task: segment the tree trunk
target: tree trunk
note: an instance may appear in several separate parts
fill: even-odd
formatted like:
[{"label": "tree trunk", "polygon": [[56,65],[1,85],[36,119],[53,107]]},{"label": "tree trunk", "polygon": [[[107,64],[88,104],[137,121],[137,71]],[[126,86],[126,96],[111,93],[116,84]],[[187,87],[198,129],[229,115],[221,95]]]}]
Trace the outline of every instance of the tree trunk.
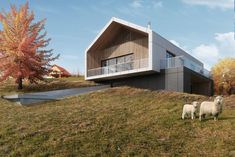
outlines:
[{"label": "tree trunk", "polygon": [[23,82],[22,78],[18,78],[18,90],[22,90],[23,88]]}]

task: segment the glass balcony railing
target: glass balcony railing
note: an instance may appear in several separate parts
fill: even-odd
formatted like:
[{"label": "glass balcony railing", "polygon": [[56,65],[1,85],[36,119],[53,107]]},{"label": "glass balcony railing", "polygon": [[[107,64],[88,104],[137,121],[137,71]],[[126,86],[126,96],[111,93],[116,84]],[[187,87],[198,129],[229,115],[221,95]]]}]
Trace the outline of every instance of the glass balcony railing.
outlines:
[{"label": "glass balcony railing", "polygon": [[89,77],[103,75],[109,75],[120,72],[128,71],[132,70],[145,68],[148,67],[148,58],[143,58],[145,59],[134,60],[130,62],[126,62],[118,64],[111,65],[103,67],[93,69],[89,69],[87,72],[87,76]]},{"label": "glass balcony railing", "polygon": [[178,56],[176,57],[169,58],[163,59],[162,58],[160,65],[161,69],[165,69],[181,67],[183,66],[188,68],[194,71],[203,75],[208,78],[210,78],[211,75],[209,71],[203,68],[203,66],[201,66],[194,62],[182,56]]},{"label": "glass balcony railing", "polygon": [[[147,58],[143,58],[145,59],[136,60],[129,62],[128,62],[101,67],[93,69],[89,69],[87,72],[87,77],[99,76],[106,75],[104,76],[109,76],[113,74],[132,70],[145,68],[149,66],[148,60],[150,60]],[[163,59],[160,62],[160,68],[163,69],[168,69],[172,68],[183,67],[183,66],[188,68],[208,78],[212,77],[211,76],[210,72],[201,66],[194,62],[182,56],[179,56],[175,57]]]}]

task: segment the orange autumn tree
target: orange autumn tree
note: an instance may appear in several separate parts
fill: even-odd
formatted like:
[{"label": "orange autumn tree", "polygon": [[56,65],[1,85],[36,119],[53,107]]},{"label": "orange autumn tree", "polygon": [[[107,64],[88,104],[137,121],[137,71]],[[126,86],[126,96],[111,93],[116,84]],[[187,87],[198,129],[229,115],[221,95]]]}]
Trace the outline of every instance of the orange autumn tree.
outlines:
[{"label": "orange autumn tree", "polygon": [[219,61],[216,65],[212,67],[212,77],[214,81],[214,85],[216,93],[219,94],[224,94],[229,95],[234,93],[235,91],[235,58],[224,58],[226,59],[219,60]]},{"label": "orange autumn tree", "polygon": [[54,57],[53,56],[52,50],[46,50],[45,48],[48,46],[50,39],[45,39],[46,35],[46,32],[41,33],[44,28],[45,19],[38,22],[34,22],[34,13],[29,11],[28,3],[27,3],[18,9],[13,5],[8,13],[4,11],[0,14],[0,22],[3,28],[0,32],[0,70],[1,74],[0,77],[0,81],[5,80],[10,77],[16,78],[15,79],[18,84],[18,89],[23,89],[23,79],[28,79],[32,83],[36,83],[40,80],[43,80],[43,76],[48,74],[50,71],[50,62],[58,58],[58,55]]}]

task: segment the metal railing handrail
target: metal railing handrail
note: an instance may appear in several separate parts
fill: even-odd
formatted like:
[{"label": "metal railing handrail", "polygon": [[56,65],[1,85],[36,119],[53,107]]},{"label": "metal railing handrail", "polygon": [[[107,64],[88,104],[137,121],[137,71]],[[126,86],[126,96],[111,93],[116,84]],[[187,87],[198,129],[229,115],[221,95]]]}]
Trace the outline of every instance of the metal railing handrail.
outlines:
[{"label": "metal railing handrail", "polygon": [[191,61],[183,56],[176,56],[176,57],[161,59],[160,67],[161,69],[165,69],[181,67],[183,66],[188,68],[207,77],[210,78],[210,72],[207,70],[202,66],[192,61]]},{"label": "metal railing handrail", "polygon": [[[120,63],[112,65],[110,65],[102,67],[91,69],[90,68],[87,72],[88,77],[90,76],[94,76],[108,74],[112,74],[118,72],[128,71],[136,69],[146,68],[148,65],[148,58],[144,58],[142,59],[137,59],[132,61]],[[95,74],[92,74],[93,73]]]}]

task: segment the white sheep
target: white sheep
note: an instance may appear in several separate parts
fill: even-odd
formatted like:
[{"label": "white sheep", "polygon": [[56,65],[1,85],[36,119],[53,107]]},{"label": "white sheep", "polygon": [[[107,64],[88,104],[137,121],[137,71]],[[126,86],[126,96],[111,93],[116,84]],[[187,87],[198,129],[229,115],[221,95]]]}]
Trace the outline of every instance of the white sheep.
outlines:
[{"label": "white sheep", "polygon": [[183,106],[182,119],[184,119],[186,115],[189,115],[187,114],[191,115],[191,119],[194,119],[195,118],[195,114],[197,109],[197,107],[199,103],[196,101],[195,101],[191,104],[186,104]]},{"label": "white sheep", "polygon": [[222,113],[223,101],[223,97],[219,96],[217,96],[214,100],[213,102],[205,101],[201,103],[199,115],[199,120],[201,121],[203,117],[204,119],[206,115],[212,115],[214,118],[214,120],[218,120],[219,113],[220,114]]}]

